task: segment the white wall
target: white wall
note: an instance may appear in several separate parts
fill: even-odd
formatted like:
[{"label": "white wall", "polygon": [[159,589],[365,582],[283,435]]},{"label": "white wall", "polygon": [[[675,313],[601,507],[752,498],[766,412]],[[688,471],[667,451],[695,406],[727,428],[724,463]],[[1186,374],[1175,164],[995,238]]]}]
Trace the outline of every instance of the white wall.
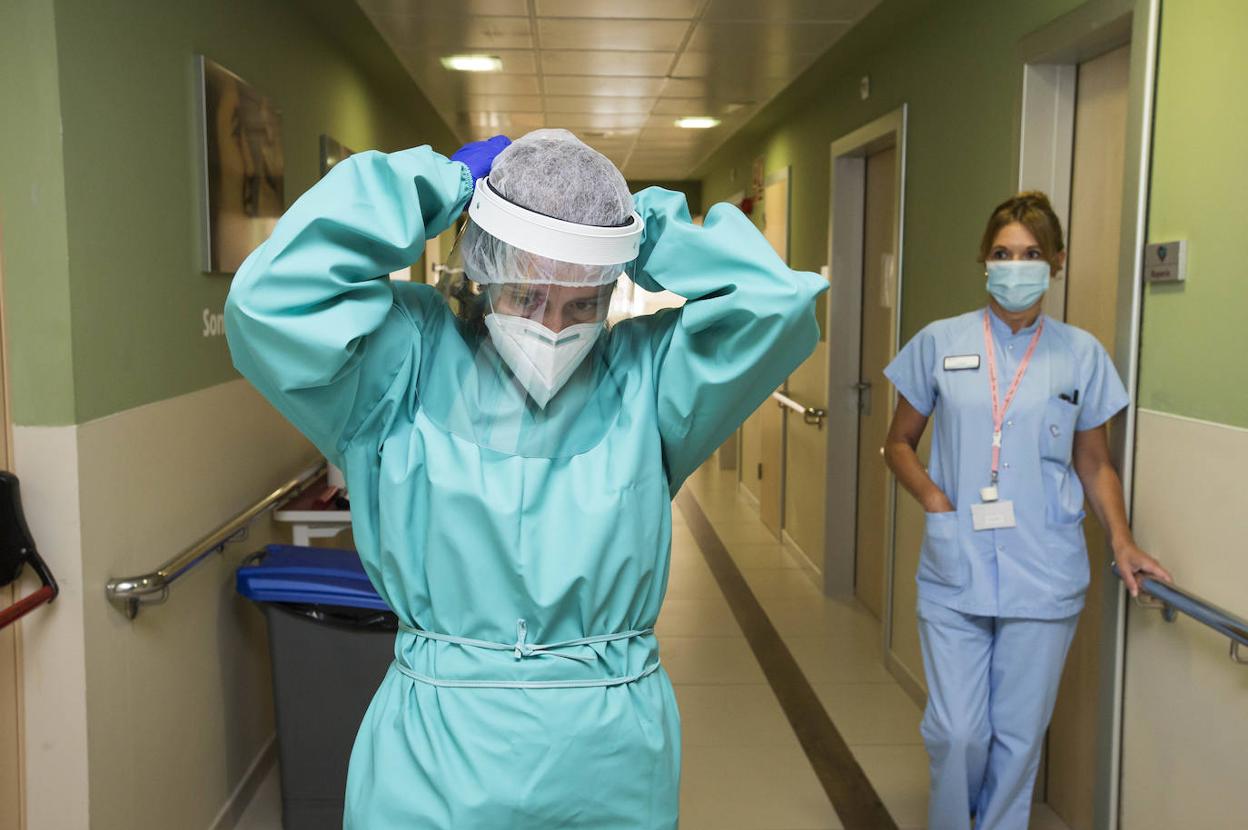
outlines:
[{"label": "white wall", "polygon": [[[1228,640],[1187,617],[1166,624],[1159,613],[1131,606],[1128,612],[1124,722],[1122,820],[1124,830],[1159,830],[1179,827],[1226,830],[1248,826],[1248,668],[1228,660]],[[1243,471],[1248,468],[1248,431],[1141,409],[1139,417],[1134,528],[1139,544],[1164,562],[1179,585],[1241,616],[1248,616],[1245,575],[1248,571],[1248,491],[1243,482]]]}]

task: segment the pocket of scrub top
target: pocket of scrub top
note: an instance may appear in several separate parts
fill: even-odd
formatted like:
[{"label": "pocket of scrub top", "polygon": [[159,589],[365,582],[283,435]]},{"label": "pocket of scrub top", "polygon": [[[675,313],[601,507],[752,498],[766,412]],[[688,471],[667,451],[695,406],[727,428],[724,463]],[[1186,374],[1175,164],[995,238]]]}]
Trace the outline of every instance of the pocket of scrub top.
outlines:
[{"label": "pocket of scrub top", "polygon": [[1045,569],[1048,575],[1048,587],[1056,601],[1066,601],[1075,599],[1083,595],[1090,583],[1090,566],[1084,533],[1081,520],[1071,523],[1053,524],[1046,527],[1044,546],[1046,558]]},{"label": "pocket of scrub top", "polygon": [[1042,459],[1068,465],[1071,461],[1074,434],[1079,407],[1054,396],[1048,400],[1045,410],[1040,441]]},{"label": "pocket of scrub top", "polygon": [[925,526],[918,572],[920,580],[955,588],[963,588],[969,578],[969,563],[960,547],[958,513],[954,512],[925,513]]}]

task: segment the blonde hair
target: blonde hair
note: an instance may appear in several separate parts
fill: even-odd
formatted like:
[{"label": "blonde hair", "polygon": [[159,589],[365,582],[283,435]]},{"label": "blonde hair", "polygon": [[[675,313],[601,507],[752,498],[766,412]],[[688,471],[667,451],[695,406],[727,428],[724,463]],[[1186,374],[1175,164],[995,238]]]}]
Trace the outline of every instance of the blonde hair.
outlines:
[{"label": "blonde hair", "polygon": [[984,262],[988,259],[997,235],[1005,227],[1014,223],[1022,224],[1035,238],[1046,260],[1053,261],[1064,249],[1063,234],[1061,224],[1045,193],[1038,191],[1026,191],[1018,194],[997,206],[991,214],[980,245],[979,261]]}]

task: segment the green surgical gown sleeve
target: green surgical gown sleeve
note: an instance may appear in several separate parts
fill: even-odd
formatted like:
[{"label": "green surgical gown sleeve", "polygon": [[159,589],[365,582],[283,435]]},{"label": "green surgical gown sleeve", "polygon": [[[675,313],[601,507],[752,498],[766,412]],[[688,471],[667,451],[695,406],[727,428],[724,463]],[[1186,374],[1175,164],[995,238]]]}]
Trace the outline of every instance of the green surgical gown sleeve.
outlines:
[{"label": "green surgical gown sleeve", "polygon": [[670,490],[674,494],[683,482],[812,352],[820,335],[812,302],[828,285],[818,274],[791,270],[746,216],[730,204],[717,204],[707,212],[702,227],[692,223],[683,194],[650,187],[636,195],[636,207],[646,225],[635,279],[644,290],[668,290],[688,300],[681,309],[656,314],[649,322],[654,353],[657,414]]},{"label": "green surgical gown sleeve", "polygon": [[472,192],[473,177],[465,165],[445,159],[425,146],[389,154],[362,152],[343,161],[292,205],[279,221],[270,237],[246,259],[234,278],[225,307],[226,331],[235,367],[330,459],[340,463],[340,454],[393,384],[412,379],[420,359],[420,303],[398,302],[387,274],[413,264],[421,255],[426,239],[447,229],[464,208]]}]

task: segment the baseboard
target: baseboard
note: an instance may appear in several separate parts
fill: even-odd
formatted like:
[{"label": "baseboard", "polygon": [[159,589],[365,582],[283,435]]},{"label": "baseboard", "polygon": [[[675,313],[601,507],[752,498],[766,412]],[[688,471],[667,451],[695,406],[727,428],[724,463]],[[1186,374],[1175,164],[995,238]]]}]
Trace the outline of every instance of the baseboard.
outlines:
[{"label": "baseboard", "polygon": [[824,578],[822,569],[801,547],[786,530],[782,528],[781,535],[781,541],[795,556],[801,568],[814,577],[821,586]]},{"label": "baseboard", "polygon": [[759,510],[761,506],[758,499],[742,482],[738,481],[737,484],[738,492],[743,495],[750,504],[757,510]]},{"label": "baseboard", "polygon": [[276,734],[272,734],[264,744],[234,790],[230,795],[210,826],[209,830],[234,830],[261,785],[277,761]]}]

